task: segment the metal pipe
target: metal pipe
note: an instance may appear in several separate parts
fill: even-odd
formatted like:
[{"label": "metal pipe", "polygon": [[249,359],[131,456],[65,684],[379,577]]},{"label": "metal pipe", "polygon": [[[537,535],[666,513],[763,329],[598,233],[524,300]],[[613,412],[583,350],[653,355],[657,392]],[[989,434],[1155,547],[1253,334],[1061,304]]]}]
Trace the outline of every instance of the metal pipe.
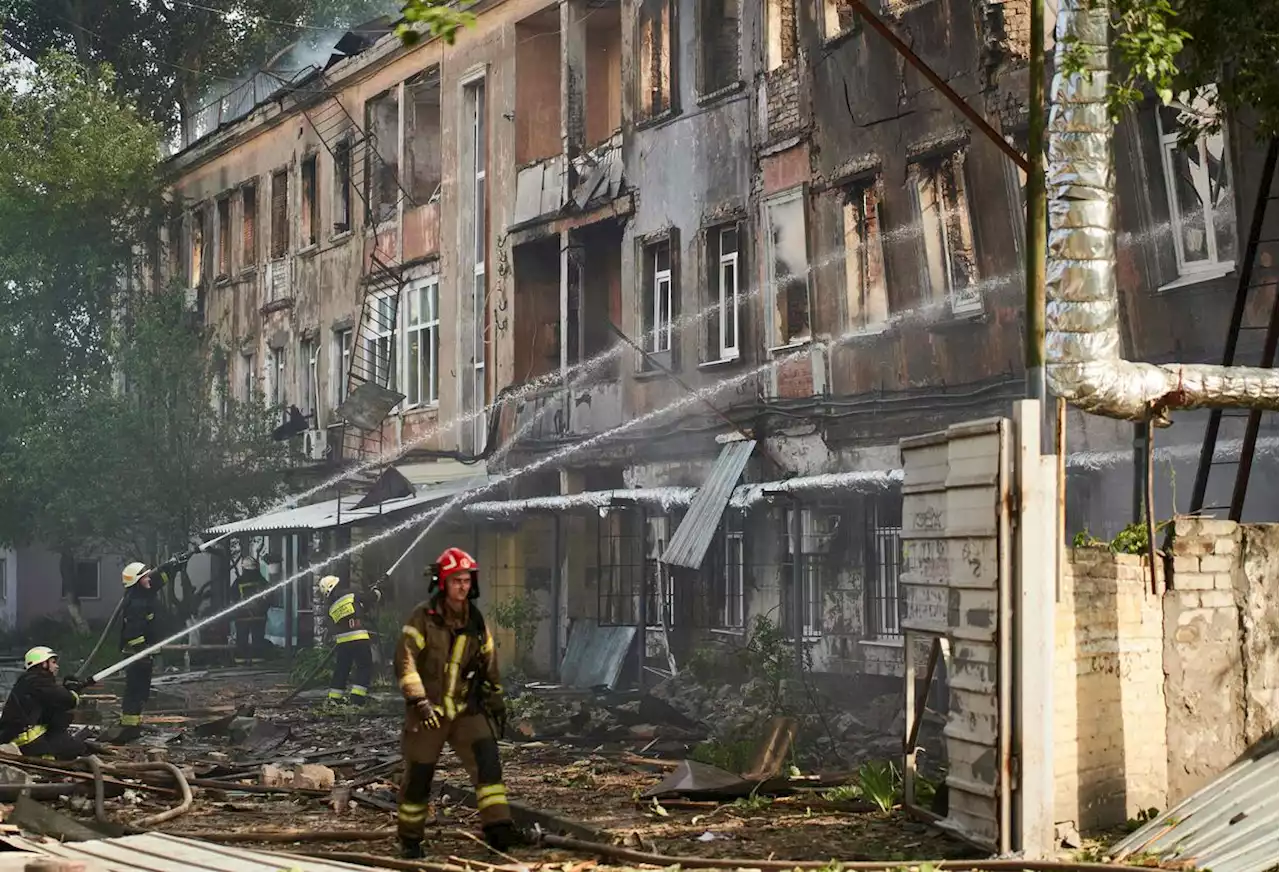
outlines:
[{"label": "metal pipe", "polygon": [[1055,448],[1056,485],[1055,554],[1056,565],[1055,572],[1055,602],[1061,602],[1062,581],[1065,564],[1065,557],[1067,545],[1066,500],[1067,421],[1067,405],[1065,399],[1059,397],[1055,399],[1056,411]]},{"label": "metal pipe", "polygon": [[[1090,413],[1138,422],[1153,417],[1158,425],[1168,425],[1168,410],[1235,406],[1276,411],[1280,403],[1280,373],[1276,369],[1180,364],[1157,365],[1124,360],[1120,355],[1119,306],[1116,287],[1113,128],[1106,109],[1109,75],[1108,38],[1111,8],[1108,0],[1061,0],[1056,29],[1056,67],[1048,131],[1048,184],[1052,195],[1049,204],[1046,323],[1047,384],[1054,393]],[[1083,53],[1082,73],[1064,73],[1073,59],[1067,55],[1078,50]]]},{"label": "metal pipe", "polygon": [[144,828],[168,821],[185,814],[190,808],[193,802],[193,793],[184,773],[174,763],[159,761],[124,763],[114,765],[111,770],[115,775],[133,772],[162,771],[168,772],[174,779],[181,796],[179,804],[169,809],[143,818],[137,821],[135,827]]},{"label": "metal pipe", "polygon": [[1148,419],[1146,426],[1145,483],[1145,520],[1148,539],[1148,548],[1150,591],[1153,596],[1159,596],[1159,587],[1157,575],[1157,555],[1155,538],[1156,534],[1154,506],[1154,438],[1155,428],[1154,419]]},{"label": "metal pipe", "polygon": [[559,680],[560,676],[560,644],[561,598],[563,590],[563,561],[561,538],[562,531],[560,514],[555,512],[552,516],[553,525],[552,598],[550,638],[551,636],[551,658],[550,665],[552,674]]},{"label": "metal pipe", "polygon": [[[1230,520],[1238,522],[1242,519],[1243,508],[1255,453],[1258,434],[1261,423],[1261,412],[1255,409],[1250,412],[1240,453],[1228,516]],[[1277,349],[1277,333],[1280,322],[1280,296],[1274,300],[1266,334],[1262,356],[1262,362],[1268,365],[1274,362]]]},{"label": "metal pipe", "polygon": [[1047,222],[1044,162],[1044,131],[1045,113],[1044,0],[1030,0],[1030,30],[1028,120],[1028,156],[1025,223],[1026,252],[1025,318],[1026,322],[1025,355],[1027,398],[1045,400],[1044,350],[1045,346],[1045,283]]},{"label": "metal pipe", "polygon": [[1014,631],[1013,622],[1013,539],[1011,530],[1012,486],[1011,466],[1014,461],[1009,419],[1000,419],[998,434],[999,442],[997,533],[998,571],[997,588],[998,616],[997,627],[997,699],[998,711],[997,738],[999,766],[998,771],[998,841],[1000,854],[1006,854],[1012,850],[1013,799],[1012,771],[1013,709],[1012,699],[1014,685],[1013,664]]},{"label": "metal pipe", "polygon": [[796,655],[796,668],[799,673],[803,673],[805,662],[804,618],[802,610],[804,593],[803,589],[802,542],[803,531],[801,503],[793,498],[791,508],[791,523],[790,536],[792,544],[792,589],[791,594]]}]

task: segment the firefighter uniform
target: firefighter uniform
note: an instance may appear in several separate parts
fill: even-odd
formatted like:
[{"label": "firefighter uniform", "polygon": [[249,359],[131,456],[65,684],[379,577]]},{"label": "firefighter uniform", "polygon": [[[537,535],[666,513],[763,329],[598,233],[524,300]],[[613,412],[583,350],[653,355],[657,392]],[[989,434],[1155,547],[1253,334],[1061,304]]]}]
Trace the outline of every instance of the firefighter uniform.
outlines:
[{"label": "firefighter uniform", "polygon": [[[126,656],[130,656],[158,641],[155,622],[160,590],[173,579],[185,563],[185,559],[178,558],[149,571],[139,562],[128,564],[121,575],[125,589],[121,611],[121,652]],[[118,727],[103,737],[109,742],[126,743],[141,735],[142,711],[150,696],[154,660],[150,654],[132,663],[125,671],[125,688]]]},{"label": "firefighter uniform", "polygon": [[[236,616],[236,646],[235,659],[238,664],[250,665],[255,650],[261,650],[265,642],[265,632],[267,616],[267,597],[261,597],[239,610]],[[243,603],[250,600],[266,587],[266,580],[261,573],[257,560],[247,556],[241,562],[241,571],[235,583],[236,602]]]},{"label": "firefighter uniform", "polygon": [[435,594],[430,600],[417,606],[402,629],[395,656],[395,672],[407,704],[401,751],[406,764],[398,799],[397,828],[406,856],[418,856],[424,833],[430,788],[440,754],[447,741],[466,769],[475,789],[480,820],[487,840],[500,849],[514,844],[517,838],[511,820],[497,743],[498,732],[490,717],[505,720],[499,671],[493,639],[478,608],[470,600],[456,610],[446,603],[440,587],[448,573],[450,552],[457,552],[453,564],[473,573],[472,599],[476,596],[473,559],[458,549],[449,549],[433,567]]},{"label": "firefighter uniform", "polygon": [[[343,701],[345,694],[349,692],[351,702],[358,705],[366,704],[372,669],[372,647],[370,634],[366,626],[371,606],[364,592],[357,590],[349,581],[343,582],[335,576],[327,576],[320,581],[321,590],[327,594],[328,631],[336,646],[334,667],[327,701],[334,703]],[[375,587],[371,593],[375,603],[380,597],[380,593]]]},{"label": "firefighter uniform", "polygon": [[27,652],[25,672],[17,679],[0,713],[0,743],[14,743],[23,755],[62,760],[73,760],[88,754],[87,744],[68,733],[79,698],[77,690],[82,684],[71,679],[59,686],[55,672],[49,668],[49,661],[56,661],[57,654],[45,647],[36,647]]}]

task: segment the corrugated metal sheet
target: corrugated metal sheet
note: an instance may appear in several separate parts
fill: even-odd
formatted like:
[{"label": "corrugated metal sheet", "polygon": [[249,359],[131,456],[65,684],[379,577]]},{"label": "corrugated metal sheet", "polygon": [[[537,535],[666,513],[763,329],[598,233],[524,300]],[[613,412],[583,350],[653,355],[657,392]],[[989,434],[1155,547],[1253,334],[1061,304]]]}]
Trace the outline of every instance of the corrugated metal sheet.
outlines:
[{"label": "corrugated metal sheet", "polygon": [[354,496],[269,512],[252,518],[212,527],[205,531],[208,536],[232,533],[296,530],[321,530],[355,523],[391,513],[443,501],[461,492],[480,486],[489,480],[484,474],[423,487],[416,487],[413,496],[390,500],[364,508],[355,509],[362,497]]},{"label": "corrugated metal sheet", "polygon": [[694,570],[699,569],[734,490],[757,443],[753,440],[744,440],[725,445],[711,469],[707,479],[691,503],[689,509],[661,557],[662,562]]},{"label": "corrugated metal sheet", "polygon": [[1280,847],[1280,747],[1274,738],[1264,742],[1210,783],[1116,845],[1111,851],[1116,860],[1121,860],[1134,855],[1154,855],[1165,861],[1174,861],[1217,872],[1260,872],[1276,868]]},{"label": "corrugated metal sheet", "polygon": [[583,618],[573,620],[566,651],[561,665],[560,680],[564,685],[580,688],[590,688],[604,685],[612,688],[616,685],[627,654],[631,647],[636,631],[635,626],[599,626],[595,620]]},{"label": "corrugated metal sheet", "polygon": [[166,834],[147,834],[111,839],[62,843],[51,840],[34,841],[19,837],[6,837],[2,840],[11,847],[37,854],[84,862],[95,872],[244,872],[353,872],[387,868],[355,865],[288,854],[266,852],[210,843]]}]

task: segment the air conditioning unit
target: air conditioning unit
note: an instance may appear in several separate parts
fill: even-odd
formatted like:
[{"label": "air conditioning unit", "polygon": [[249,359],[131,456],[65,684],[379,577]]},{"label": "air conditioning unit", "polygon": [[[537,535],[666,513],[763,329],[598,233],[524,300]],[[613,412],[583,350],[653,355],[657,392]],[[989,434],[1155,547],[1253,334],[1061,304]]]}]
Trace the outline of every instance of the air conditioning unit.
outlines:
[{"label": "air conditioning unit", "polygon": [[303,436],[304,442],[304,453],[307,458],[314,461],[324,461],[328,455],[328,443],[327,430],[310,429],[304,432]]}]

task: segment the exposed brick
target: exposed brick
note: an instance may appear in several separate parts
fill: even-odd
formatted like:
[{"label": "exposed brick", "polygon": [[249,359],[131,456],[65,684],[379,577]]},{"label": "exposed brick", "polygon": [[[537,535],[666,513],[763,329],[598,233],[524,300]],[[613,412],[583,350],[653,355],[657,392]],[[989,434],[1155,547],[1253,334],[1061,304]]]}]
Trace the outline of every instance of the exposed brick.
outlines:
[{"label": "exposed brick", "polygon": [[1193,557],[1213,553],[1215,543],[1211,540],[1188,536],[1179,536],[1174,539],[1171,550],[1175,557]]},{"label": "exposed brick", "polygon": [[1173,559],[1173,570],[1176,575],[1183,573],[1196,573],[1201,571],[1201,557],[1181,557],[1175,556]]},{"label": "exposed brick", "polygon": [[1213,553],[1216,555],[1235,555],[1239,553],[1240,549],[1240,543],[1236,538],[1230,537],[1223,537],[1216,539],[1213,543]]},{"label": "exposed brick", "polygon": [[1212,590],[1215,586],[1215,577],[1213,573],[1203,573],[1195,571],[1193,572],[1175,572],[1174,585],[1178,590]]},{"label": "exposed brick", "polygon": [[1200,605],[1205,608],[1235,608],[1235,600],[1234,593],[1230,590],[1206,590],[1199,593],[1200,601]]},{"label": "exposed brick", "polygon": [[1229,556],[1223,555],[1207,555],[1199,559],[1200,566],[1199,567],[1200,571],[1205,573],[1214,572],[1230,573],[1236,567],[1237,563],[1235,559]]},{"label": "exposed brick", "polygon": [[1236,538],[1239,534],[1239,525],[1236,521],[1201,518],[1198,523],[1201,535],[1217,537],[1224,536]]}]

